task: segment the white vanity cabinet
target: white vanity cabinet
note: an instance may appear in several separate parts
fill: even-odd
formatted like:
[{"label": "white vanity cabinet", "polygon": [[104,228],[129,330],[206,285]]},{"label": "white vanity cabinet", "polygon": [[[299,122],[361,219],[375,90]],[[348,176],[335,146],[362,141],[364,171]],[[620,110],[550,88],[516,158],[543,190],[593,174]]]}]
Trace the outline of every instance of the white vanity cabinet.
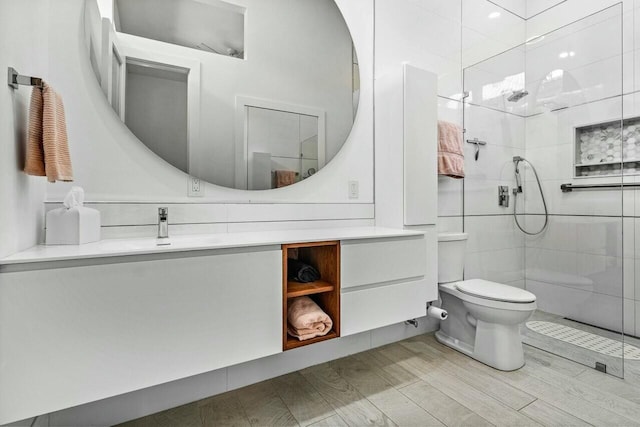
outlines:
[{"label": "white vanity cabinet", "polygon": [[0,273],[0,413],[5,420],[17,420],[195,375],[280,352],[282,303],[281,251],[279,245],[246,249],[187,252],[176,256],[149,258],[145,256],[91,265]]},{"label": "white vanity cabinet", "polygon": [[[157,247],[154,239],[104,241],[80,246],[39,246],[0,261],[0,425],[6,423],[103,399],[263,358],[283,352],[283,309],[290,287],[283,287],[283,247],[303,247],[334,246],[335,267],[340,273],[329,285],[335,286],[336,293],[331,295],[332,307],[336,307],[334,337],[351,335],[425,315],[427,302],[437,298],[437,286],[429,259],[435,257],[423,232],[367,227],[323,230],[302,230],[172,237],[172,246]],[[327,350],[320,342],[276,356],[287,363],[317,348]]]}]

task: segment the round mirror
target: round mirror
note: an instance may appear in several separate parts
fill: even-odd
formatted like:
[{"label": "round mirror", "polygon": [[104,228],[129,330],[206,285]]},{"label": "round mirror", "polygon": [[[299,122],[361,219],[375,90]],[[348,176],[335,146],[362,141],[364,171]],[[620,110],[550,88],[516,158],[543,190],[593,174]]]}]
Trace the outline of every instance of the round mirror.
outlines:
[{"label": "round mirror", "polygon": [[85,43],[93,71],[106,98],[119,118],[143,144],[167,162],[192,176],[217,185],[246,190],[265,190],[293,184],[313,175],[333,158],[349,136],[357,110],[359,94],[359,74],[357,58],[349,31],[339,9],[333,0],[86,0],[85,19]]}]

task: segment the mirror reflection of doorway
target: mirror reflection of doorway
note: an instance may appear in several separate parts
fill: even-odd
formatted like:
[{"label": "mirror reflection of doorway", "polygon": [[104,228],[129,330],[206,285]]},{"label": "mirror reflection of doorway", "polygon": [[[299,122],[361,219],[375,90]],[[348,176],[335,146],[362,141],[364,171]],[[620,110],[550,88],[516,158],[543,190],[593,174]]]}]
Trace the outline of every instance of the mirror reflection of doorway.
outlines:
[{"label": "mirror reflection of doorway", "polygon": [[120,55],[115,46],[113,46],[112,49],[111,91],[111,92],[109,101],[117,115],[123,120],[124,107],[123,109],[121,95],[122,89],[121,85],[122,81],[124,66]]},{"label": "mirror reflection of doorway", "polygon": [[126,68],[125,103],[125,123],[134,134],[149,148],[165,160],[187,173],[189,172],[188,139],[188,77],[189,69],[127,58]]},{"label": "mirror reflection of doorway", "polygon": [[303,180],[314,174],[319,168],[319,118],[316,116],[252,106],[248,106],[246,115],[247,149],[247,181],[249,190],[262,190],[281,187]]}]

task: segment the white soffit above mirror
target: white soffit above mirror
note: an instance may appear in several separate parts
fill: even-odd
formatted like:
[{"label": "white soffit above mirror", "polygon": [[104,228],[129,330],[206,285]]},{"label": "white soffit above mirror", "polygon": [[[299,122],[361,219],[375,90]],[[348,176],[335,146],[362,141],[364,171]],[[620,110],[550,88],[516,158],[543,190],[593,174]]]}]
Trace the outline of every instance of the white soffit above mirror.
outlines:
[{"label": "white soffit above mirror", "polygon": [[137,36],[226,55],[231,52],[244,53],[244,8],[217,0],[115,0],[115,26],[118,31]]}]

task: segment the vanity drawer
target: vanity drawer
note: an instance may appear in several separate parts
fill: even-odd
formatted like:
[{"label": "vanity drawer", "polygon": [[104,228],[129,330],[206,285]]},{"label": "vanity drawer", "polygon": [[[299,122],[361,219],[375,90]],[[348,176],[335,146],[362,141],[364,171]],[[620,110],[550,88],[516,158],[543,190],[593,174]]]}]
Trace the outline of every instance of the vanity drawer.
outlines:
[{"label": "vanity drawer", "polygon": [[345,336],[386,326],[404,321],[409,319],[421,317],[426,315],[426,303],[434,298],[430,298],[430,288],[424,279],[408,282],[366,289],[343,292],[341,296],[341,335]]},{"label": "vanity drawer", "polygon": [[405,238],[360,240],[356,241],[341,241],[341,288],[345,289],[382,283],[420,279],[425,276],[427,267],[427,246],[424,236],[413,236]]}]

